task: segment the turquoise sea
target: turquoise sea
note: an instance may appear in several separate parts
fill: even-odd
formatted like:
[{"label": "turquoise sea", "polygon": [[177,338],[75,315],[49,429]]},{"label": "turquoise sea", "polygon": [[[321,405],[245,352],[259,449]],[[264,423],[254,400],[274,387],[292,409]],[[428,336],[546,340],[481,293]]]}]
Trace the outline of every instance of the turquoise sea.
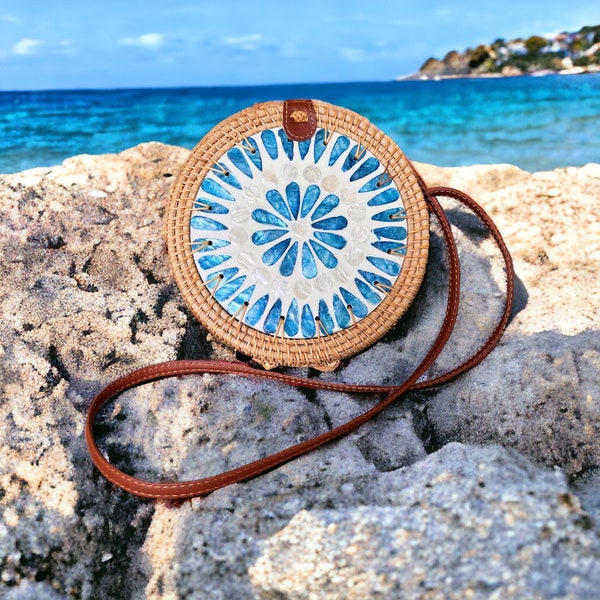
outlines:
[{"label": "turquoise sea", "polygon": [[394,139],[411,159],[443,166],[456,166],[480,163],[512,163],[531,172],[600,161],[600,74],[589,75],[448,80],[240,87],[22,92],[0,92],[0,173],[9,173],[40,166],[52,166],[71,156],[84,153],[113,153],[150,140],[192,148],[203,135],[225,117],[255,102],[296,97],[318,98],[362,113]]}]

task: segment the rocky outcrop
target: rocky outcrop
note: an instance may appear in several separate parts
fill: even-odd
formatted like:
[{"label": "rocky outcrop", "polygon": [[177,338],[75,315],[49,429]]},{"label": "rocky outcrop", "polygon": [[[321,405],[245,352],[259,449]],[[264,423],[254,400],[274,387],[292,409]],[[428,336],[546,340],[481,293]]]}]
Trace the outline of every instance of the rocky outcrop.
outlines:
[{"label": "rocky outcrop", "polygon": [[425,61],[416,75],[409,76],[405,79],[434,79],[450,77],[513,76],[526,74],[545,75],[553,73],[568,74],[596,73],[600,71],[600,26],[584,26],[578,32],[556,34],[550,38],[534,35],[526,39],[519,38],[508,41],[500,38],[489,44],[466,49],[463,53],[451,49],[442,60],[432,57]]},{"label": "rocky outcrop", "polygon": [[[184,149],[147,143],[117,155],[73,157],[58,167],[0,176],[2,283],[0,443],[0,590],[8,598],[262,598],[411,597],[592,597],[600,562],[597,518],[600,457],[600,295],[599,164],[533,174],[505,165],[448,169],[417,165],[427,183],[458,186],[478,198],[500,226],[514,257],[518,276],[516,313],[500,346],[479,367],[444,388],[408,396],[353,435],[256,479],[177,505],[139,500],[113,488],[93,469],[81,434],[89,398],[111,379],[148,363],[177,358],[233,358],[232,352],[211,340],[189,314],[171,277],[161,238],[164,205],[172,180],[188,154]],[[302,392],[275,385],[217,376],[203,376],[148,385],[128,392],[102,414],[97,428],[102,448],[117,465],[140,476],[162,479],[199,477],[238,465],[321,432],[365,410],[370,401],[343,394]],[[442,319],[444,288],[443,246],[433,225],[430,266],[420,294],[401,322],[380,342],[322,379],[398,383],[418,360]],[[498,257],[476,218],[448,202],[463,261],[463,302],[459,325],[435,370],[447,368],[472,351],[496,318],[502,299],[502,272]]]}]

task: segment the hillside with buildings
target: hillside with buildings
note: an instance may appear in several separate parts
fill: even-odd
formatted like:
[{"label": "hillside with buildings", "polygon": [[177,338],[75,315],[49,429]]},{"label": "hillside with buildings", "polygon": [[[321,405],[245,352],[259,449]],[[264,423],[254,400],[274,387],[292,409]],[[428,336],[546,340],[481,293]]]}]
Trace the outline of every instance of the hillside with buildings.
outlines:
[{"label": "hillside with buildings", "polygon": [[488,45],[482,45],[460,52],[453,50],[447,53],[443,59],[429,58],[412,78],[433,79],[448,77],[493,76],[510,76],[528,74],[538,75],[552,73],[569,74],[573,73],[600,72],[600,25],[582,27],[579,31],[570,33],[565,32],[549,37],[534,35],[526,39],[520,38],[508,41],[501,38]]}]

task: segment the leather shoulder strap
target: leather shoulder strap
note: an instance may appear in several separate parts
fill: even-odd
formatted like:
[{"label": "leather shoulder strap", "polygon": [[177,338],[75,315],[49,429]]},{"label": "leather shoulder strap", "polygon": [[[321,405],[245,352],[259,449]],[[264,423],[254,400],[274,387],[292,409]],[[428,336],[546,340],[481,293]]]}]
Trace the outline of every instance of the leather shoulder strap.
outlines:
[{"label": "leather shoulder strap", "polygon": [[[181,499],[206,494],[233,483],[243,481],[265,472],[317,447],[348,434],[380,412],[406,392],[436,386],[454,379],[483,360],[498,342],[510,318],[514,293],[514,272],[510,254],[495,224],[482,208],[469,196],[457,190],[442,187],[428,189],[426,193],[430,209],[439,222],[447,248],[449,267],[448,300],[443,324],[429,352],[403,384],[397,386],[359,385],[326,382],[257,369],[240,362],[210,361],[171,361],[142,368],[116,380],[99,392],[90,405],[85,427],[85,436],[92,460],[103,475],[115,485],[135,495],[148,498]],[[357,393],[384,394],[383,399],[371,409],[348,422],[314,438],[233,470],[211,477],[185,482],[157,483],[140,480],[123,472],[109,462],[99,450],[94,435],[94,421],[100,409],[126,390],[141,384],[164,378],[201,373],[218,373],[274,380],[296,387]],[[460,284],[460,271],[458,253],[449,222],[438,200],[439,197],[450,197],[464,204],[478,216],[489,230],[492,238],[500,250],[505,264],[507,290],[504,310],[494,331],[477,352],[451,371],[433,379],[420,380],[441,352],[454,328],[458,311]]]}]

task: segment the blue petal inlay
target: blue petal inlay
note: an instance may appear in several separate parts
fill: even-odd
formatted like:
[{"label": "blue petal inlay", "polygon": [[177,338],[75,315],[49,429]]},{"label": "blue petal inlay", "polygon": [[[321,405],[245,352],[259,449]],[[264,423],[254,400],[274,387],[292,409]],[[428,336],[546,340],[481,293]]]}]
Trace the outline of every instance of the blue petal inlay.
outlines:
[{"label": "blue petal inlay", "polygon": [[319,204],[311,216],[311,220],[314,221],[323,217],[328,214],[338,206],[340,202],[338,196],[332,194],[328,194]]},{"label": "blue petal inlay", "polygon": [[221,284],[226,282],[234,277],[239,271],[239,267],[231,267],[218,272],[219,273],[213,273],[208,276],[208,280],[217,274],[221,276]]},{"label": "blue petal inlay", "polygon": [[261,138],[264,145],[271,159],[277,159],[278,155],[278,150],[277,141],[275,135],[272,130],[268,129],[261,132]]},{"label": "blue petal inlay", "polygon": [[402,255],[406,255],[406,245],[396,242],[390,242],[378,241],[370,244],[379,250],[386,253],[398,253]]},{"label": "blue petal inlay", "polygon": [[262,255],[262,260],[266,265],[271,266],[275,264],[282,256],[287,249],[291,242],[291,238],[287,238],[282,241],[276,244],[268,250]]},{"label": "blue petal inlay", "polygon": [[372,218],[373,220],[380,221],[388,222],[392,221],[399,221],[406,218],[406,214],[405,210],[401,206],[396,208],[392,208],[376,214]]},{"label": "blue petal inlay", "polygon": [[317,274],[317,266],[313,254],[310,249],[307,243],[304,241],[302,248],[302,254],[301,259],[302,265],[302,269],[304,277],[308,279],[313,279]]},{"label": "blue petal inlay", "polygon": [[316,326],[313,314],[311,309],[309,305],[305,304],[302,309],[301,322],[301,326],[302,336],[305,338],[313,338],[316,334]]},{"label": "blue petal inlay", "polygon": [[337,323],[340,328],[345,328],[349,327],[352,323],[350,315],[347,308],[337,294],[334,294],[333,299],[333,309]]},{"label": "blue petal inlay", "polygon": [[355,181],[369,175],[379,168],[380,164],[378,160],[374,157],[370,157],[354,172],[350,178],[350,181]]},{"label": "blue petal inlay", "polygon": [[332,247],[337,249],[341,249],[345,247],[347,242],[342,236],[335,234],[327,232],[315,231],[313,236],[320,241]]},{"label": "blue petal inlay", "polygon": [[329,311],[329,309],[326,303],[322,298],[319,302],[318,312],[319,318],[327,333],[330,335],[332,334],[335,326],[333,319]]},{"label": "blue petal inlay", "polygon": [[313,249],[317,256],[320,260],[327,268],[332,269],[336,267],[338,263],[338,260],[333,253],[332,253],[326,248],[311,238],[310,243]]},{"label": "blue petal inlay", "polygon": [[246,275],[241,275],[243,276],[238,277],[219,287],[214,293],[214,297],[220,304],[226,300],[239,290],[247,278]]},{"label": "blue petal inlay", "polygon": [[[257,133],[227,151],[201,184],[189,218],[193,252],[198,270],[214,297],[229,314],[266,333],[293,338],[313,338],[351,327],[359,319],[366,317],[372,308],[380,303],[402,270],[402,258],[406,251],[406,213],[395,185],[380,162],[349,137],[320,128],[311,139],[300,142],[289,140],[283,127]],[[234,222],[220,216],[232,212],[227,202],[234,202],[233,188],[242,189],[240,183],[251,179],[272,161],[278,161],[279,168],[289,161],[302,172],[303,165],[299,161],[319,162],[323,155],[330,166],[346,172],[346,183],[354,182],[353,189],[363,194],[363,206],[373,207],[370,213],[372,239],[365,242],[362,250],[369,266],[361,268],[346,284],[337,283],[328,294],[318,295],[307,304],[296,297],[271,293],[271,287],[252,283],[252,271],[230,266],[236,253],[227,254],[228,230]],[[349,217],[336,194],[326,192],[319,181],[301,183],[284,175],[285,190],[274,185],[264,191],[262,208],[250,209],[251,222],[245,226],[255,250],[261,252],[263,265],[277,270],[274,281],[296,283],[295,277],[314,282],[339,265],[338,255],[350,246]],[[353,218],[359,212],[347,207]],[[206,236],[225,237],[222,241]],[[206,237],[194,239],[194,234]],[[329,168],[324,164],[325,176]]]},{"label": "blue petal inlay", "polygon": [[245,322],[252,327],[254,327],[262,317],[268,303],[269,299],[269,295],[265,294],[255,302],[253,306],[248,310],[245,318]]},{"label": "blue petal inlay", "polygon": [[288,277],[293,274],[296,262],[298,251],[298,242],[294,242],[285,255],[281,263],[280,268],[280,272],[284,277]]},{"label": "blue petal inlay", "polygon": [[243,147],[247,157],[249,158],[259,171],[262,171],[262,158],[258,146],[256,142],[253,138],[247,138],[242,147]]},{"label": "blue petal inlay", "polygon": [[286,186],[286,196],[291,214],[292,218],[297,220],[300,210],[300,191],[298,183],[292,182]]},{"label": "blue petal inlay", "polygon": [[247,162],[242,151],[238,148],[233,148],[226,154],[232,163],[249,178],[253,178],[252,171]]},{"label": "blue petal inlay", "polygon": [[242,187],[236,177],[222,164],[215,164],[213,170],[214,175],[223,181],[236,188],[241,190]]},{"label": "blue petal inlay", "polygon": [[355,277],[355,283],[360,292],[365,299],[372,304],[376,305],[380,303],[381,299],[379,295],[374,292],[372,288],[363,281]]},{"label": "blue petal inlay", "polygon": [[310,149],[311,139],[307,139],[309,140],[300,141],[298,145],[301,158],[304,159]]},{"label": "blue petal inlay", "polygon": [[367,203],[368,206],[378,206],[390,203],[395,201],[399,199],[399,192],[394,188],[390,188],[379,194],[370,199]]},{"label": "blue petal inlay", "polygon": [[314,223],[312,223],[312,226],[317,229],[324,230],[339,230],[343,229],[347,226],[348,222],[346,218],[342,216],[336,216],[334,217],[330,217]]},{"label": "blue petal inlay", "polygon": [[230,210],[215,201],[207,198],[202,197],[198,197],[194,202],[193,209],[202,212],[216,214],[227,214]]},{"label": "blue petal inlay", "polygon": [[401,269],[399,264],[395,262],[383,258],[367,256],[367,260],[377,268],[391,276],[397,276],[400,272]]},{"label": "blue petal inlay", "polygon": [[[345,303],[351,307],[353,313],[356,318],[360,319],[364,317],[368,314],[368,309],[366,305],[358,298],[353,294],[344,288],[340,288],[340,291],[344,299]],[[379,297],[375,295],[377,298]]]},{"label": "blue petal inlay", "polygon": [[372,191],[379,189],[383,189],[391,184],[392,180],[386,172],[379,174],[373,178],[361,187],[358,191],[360,193]]},{"label": "blue petal inlay", "polygon": [[292,215],[291,215],[287,204],[284,200],[279,191],[275,190],[269,190],[266,195],[266,198],[270,205],[282,216],[289,221],[292,220]]},{"label": "blue petal inlay", "polygon": [[314,154],[314,160],[316,164],[323,154],[327,146],[326,147],[325,141],[325,137],[326,133],[324,129],[319,129],[316,133],[315,137]]},{"label": "blue petal inlay", "polygon": [[217,182],[211,179],[206,178],[203,182],[200,188],[205,192],[226,200],[233,201],[235,200],[233,196],[223,187]]},{"label": "blue petal inlay", "polygon": [[252,235],[252,242],[256,245],[263,245],[269,243],[278,239],[289,232],[285,229],[270,229],[268,230],[260,230],[256,232]]},{"label": "blue petal inlay", "polygon": [[231,256],[223,255],[207,255],[205,256],[200,256],[197,260],[200,267],[205,270],[208,270],[217,266],[225,262],[231,258]]},{"label": "blue petal inlay", "polygon": [[275,215],[269,212],[262,209],[257,209],[252,212],[252,219],[257,222],[262,224],[280,227],[287,228],[287,223]]},{"label": "blue petal inlay", "polygon": [[307,216],[313,208],[318,199],[320,195],[320,190],[319,186],[315,185],[310,185],[307,189],[303,197],[301,210],[300,217],[303,218]]},{"label": "blue petal inlay", "polygon": [[356,144],[350,151],[347,156],[342,166],[342,171],[346,172],[358,164],[364,157],[364,149],[361,145],[360,149]]},{"label": "blue petal inlay", "polygon": [[277,299],[269,311],[265,320],[263,328],[266,333],[271,334],[275,334],[277,330],[280,320],[282,309],[282,304],[281,299]]},{"label": "blue petal inlay", "polygon": [[222,248],[231,244],[226,240],[218,239],[202,238],[198,238],[193,240],[191,245],[193,253],[202,252],[207,252]]},{"label": "blue petal inlay", "polygon": [[190,226],[194,229],[200,230],[215,231],[221,231],[229,229],[226,226],[219,222],[204,216],[195,215],[191,217],[190,222]]},{"label": "blue petal inlay", "polygon": [[402,240],[406,239],[407,235],[407,230],[403,227],[398,226],[394,227],[387,227],[377,228],[373,230],[375,234],[378,238],[384,237],[390,239],[398,240]]},{"label": "blue petal inlay", "polygon": [[349,146],[350,145],[350,141],[347,137],[343,136],[339,136],[334,145],[332,149],[331,154],[329,160],[329,166],[332,166]]},{"label": "blue petal inlay", "polygon": [[253,294],[256,286],[252,285],[244,290],[229,303],[227,307],[227,311],[232,315],[238,314],[243,305],[249,301]]},{"label": "blue petal inlay", "polygon": [[290,161],[293,160],[294,147],[294,143],[288,138],[286,132],[282,129],[278,129],[278,133],[283,149]]},{"label": "blue petal inlay", "polygon": [[368,271],[359,270],[359,274],[370,284],[377,288],[376,284],[378,283],[391,288],[393,284],[386,278]]},{"label": "blue petal inlay", "polygon": [[297,300],[294,298],[291,303],[286,316],[284,326],[284,331],[287,336],[292,337],[296,336],[299,330],[299,309]]}]

